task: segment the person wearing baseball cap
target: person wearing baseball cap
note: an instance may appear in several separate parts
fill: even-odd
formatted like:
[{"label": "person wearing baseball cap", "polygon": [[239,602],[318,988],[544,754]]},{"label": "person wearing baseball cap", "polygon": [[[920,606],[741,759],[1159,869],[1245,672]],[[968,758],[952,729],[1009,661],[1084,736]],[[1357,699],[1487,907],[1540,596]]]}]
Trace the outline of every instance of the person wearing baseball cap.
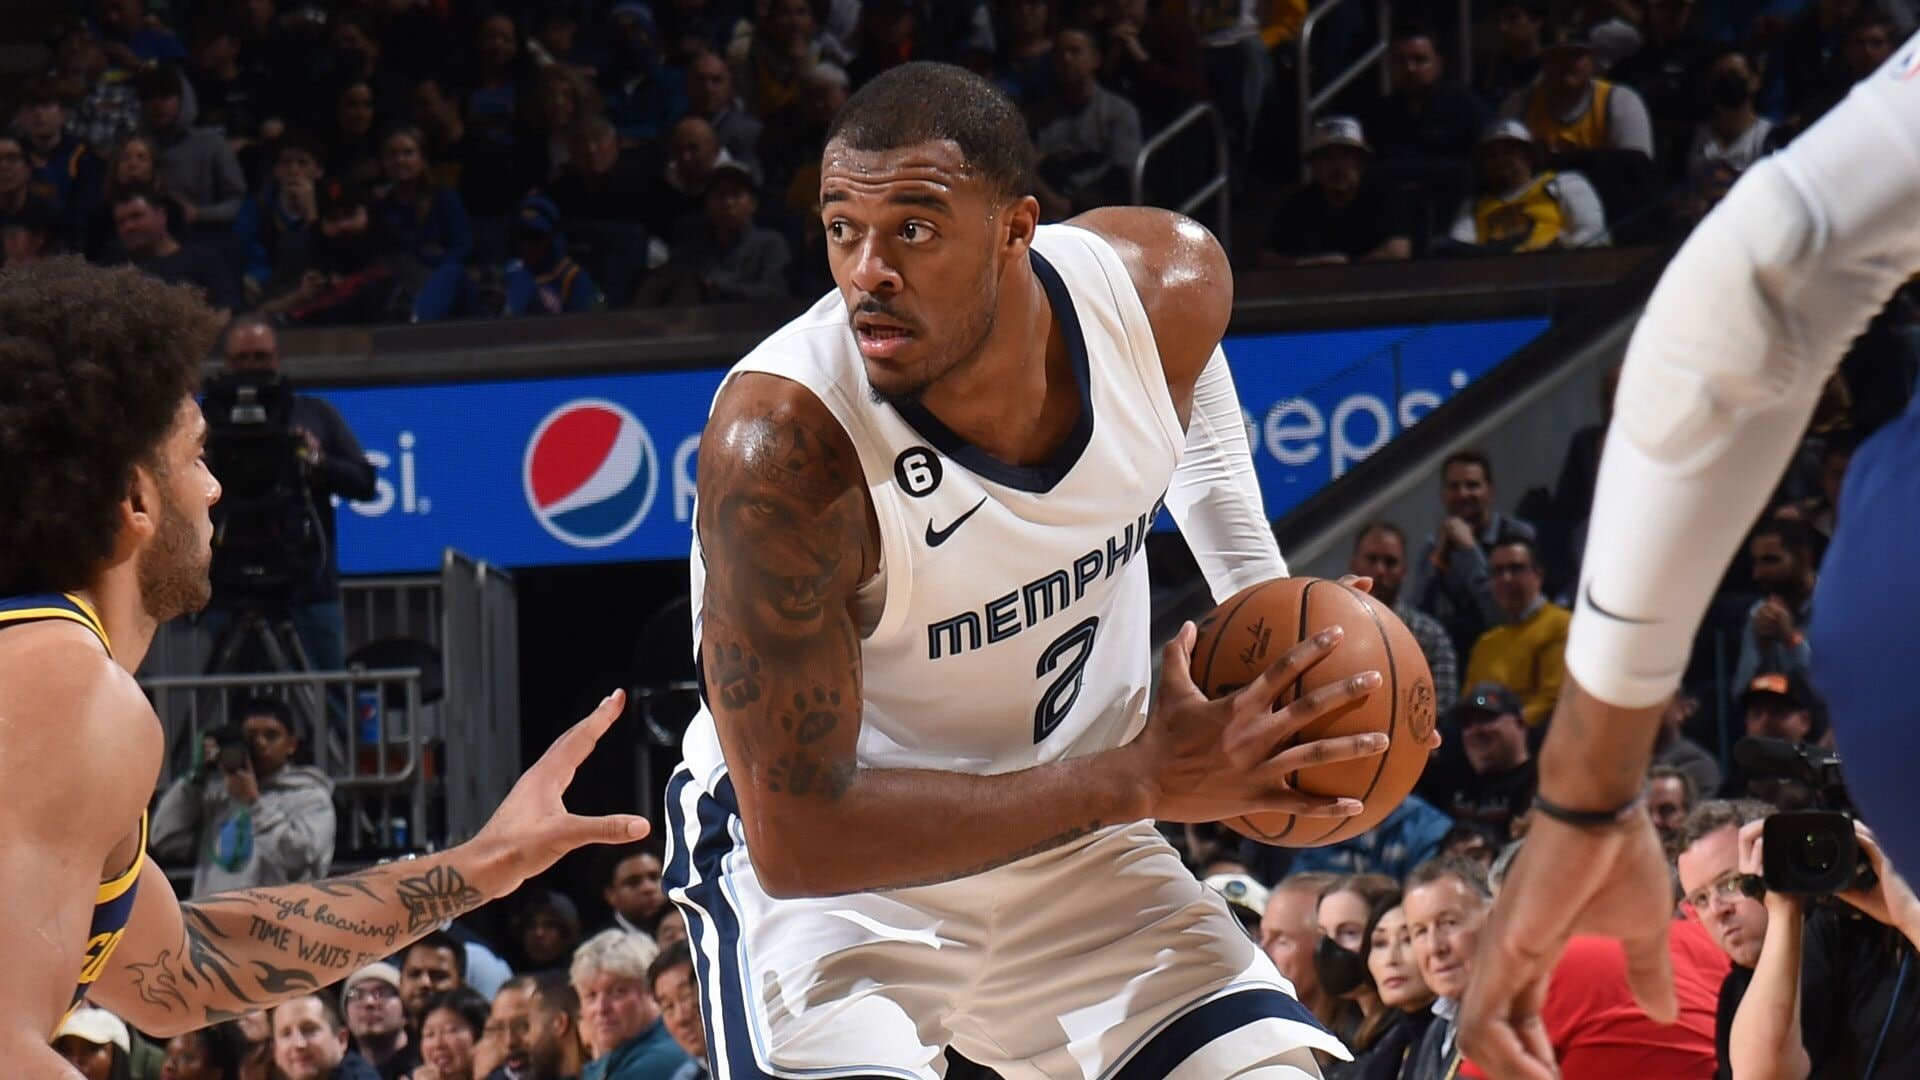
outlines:
[{"label": "person wearing baseball cap", "polygon": [[1270,898],[1270,891],[1251,876],[1238,873],[1222,873],[1206,877],[1204,884],[1218,893],[1227,903],[1229,909],[1240,922],[1251,938],[1258,940],[1260,923]]},{"label": "person wearing baseball cap", "polygon": [[1312,180],[1289,196],[1278,209],[1260,261],[1263,266],[1284,267],[1406,260],[1411,255],[1411,242],[1403,205],[1385,186],[1368,180],[1367,171],[1371,152],[1360,121],[1351,116],[1335,115],[1317,119],[1310,132],[1305,154]]},{"label": "person wearing baseball cap", "polygon": [[107,1080],[115,1075],[126,1076],[132,1044],[128,1026],[112,1012],[99,1008],[83,1007],[76,1010],[63,1021],[52,1042],[53,1047],[85,1080]]},{"label": "person wearing baseball cap", "polygon": [[1645,102],[1633,88],[1596,77],[1595,42],[1587,30],[1562,30],[1543,48],[1541,77],[1533,84],[1510,95],[1498,110],[1500,118],[1521,120],[1540,144],[1551,153],[1602,150],[1631,150],[1643,153],[1650,162],[1654,154],[1651,120]]},{"label": "person wearing baseball cap", "polygon": [[1743,717],[1746,736],[1782,739],[1795,742],[1818,741],[1825,736],[1827,727],[1822,703],[1804,677],[1798,673],[1765,672],[1752,677],[1738,699],[1738,713]]},{"label": "person wearing baseball cap", "polygon": [[341,1001],[351,1039],[350,1046],[385,1077],[404,1077],[423,1062],[409,1034],[409,1020],[401,997],[402,973],[390,963],[375,962],[363,966],[348,977],[343,985]]},{"label": "person wearing baseball cap", "polygon": [[1449,247],[1460,253],[1516,253],[1604,245],[1607,235],[1604,210],[1597,192],[1581,173],[1539,169],[1539,150],[1534,135],[1523,122],[1512,118],[1493,121],[1482,135],[1474,153],[1480,188],[1478,196],[1463,204],[1448,235]]},{"label": "person wearing baseball cap", "polygon": [[1443,719],[1449,742],[1457,742],[1462,749],[1468,770],[1439,777],[1436,791],[1423,784],[1422,793],[1457,820],[1479,823],[1495,833],[1502,844],[1511,838],[1512,822],[1528,810],[1537,786],[1537,768],[1529,747],[1521,700],[1506,687],[1491,681],[1471,685]]},{"label": "person wearing baseball cap", "polygon": [[523,198],[513,225],[513,240],[518,257],[505,267],[506,300],[505,315],[532,315],[588,312],[604,309],[605,299],[600,287],[590,274],[568,253],[565,236],[560,230],[560,210],[550,199],[536,195]]},{"label": "person wearing baseball cap", "polygon": [[786,240],[777,233],[755,225],[759,185],[753,169],[723,154],[705,178],[701,219],[690,220],[674,238],[668,263],[643,286],[638,302],[645,306],[782,300],[791,294],[787,270],[793,258]]}]

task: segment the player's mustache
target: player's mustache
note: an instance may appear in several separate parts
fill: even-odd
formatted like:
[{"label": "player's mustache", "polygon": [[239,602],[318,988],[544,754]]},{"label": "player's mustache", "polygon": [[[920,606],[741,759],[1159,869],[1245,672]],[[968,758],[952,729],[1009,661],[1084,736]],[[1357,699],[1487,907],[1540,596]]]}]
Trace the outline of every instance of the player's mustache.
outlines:
[{"label": "player's mustache", "polygon": [[850,315],[850,320],[860,315],[869,315],[887,319],[909,330],[915,329],[918,325],[914,320],[900,312],[884,301],[873,297],[868,297],[858,304]]}]

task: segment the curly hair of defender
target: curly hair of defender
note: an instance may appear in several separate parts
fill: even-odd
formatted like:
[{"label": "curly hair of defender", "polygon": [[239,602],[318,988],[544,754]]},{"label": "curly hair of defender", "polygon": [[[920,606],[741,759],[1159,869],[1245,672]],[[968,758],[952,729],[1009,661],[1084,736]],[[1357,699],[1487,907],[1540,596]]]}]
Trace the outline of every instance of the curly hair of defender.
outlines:
[{"label": "curly hair of defender", "polygon": [[0,596],[82,588],[114,550],[119,526],[119,505],[129,492],[136,464],[156,465],[161,444],[175,422],[182,398],[198,388],[199,366],[219,333],[219,321],[189,287],[173,286],[131,268],[103,269],[72,256],[0,273]]}]

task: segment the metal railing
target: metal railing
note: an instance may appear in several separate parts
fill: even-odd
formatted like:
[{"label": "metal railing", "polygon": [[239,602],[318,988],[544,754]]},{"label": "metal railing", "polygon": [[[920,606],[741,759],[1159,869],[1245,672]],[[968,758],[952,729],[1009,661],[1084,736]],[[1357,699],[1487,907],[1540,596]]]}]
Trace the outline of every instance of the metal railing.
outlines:
[{"label": "metal railing", "polygon": [[[1391,90],[1388,67],[1384,62],[1392,35],[1391,6],[1388,0],[1375,0],[1378,38],[1363,54],[1334,76],[1323,89],[1314,93],[1311,47],[1314,32],[1324,19],[1349,0],[1326,0],[1314,6],[1303,22],[1297,38],[1296,75],[1300,148],[1303,160],[1309,145],[1314,115],[1377,62],[1380,66],[1380,82],[1383,95]],[[1457,0],[1458,21],[1453,76],[1463,85],[1472,85],[1472,52],[1473,30],[1471,0]]]},{"label": "metal railing", "polygon": [[1195,125],[1205,122],[1214,148],[1215,174],[1174,209],[1191,216],[1195,210],[1210,199],[1218,199],[1217,237],[1224,248],[1230,243],[1231,223],[1231,191],[1230,152],[1225,125],[1218,111],[1207,103],[1194,105],[1146,141],[1134,160],[1131,177],[1131,202],[1135,205],[1146,204],[1145,177],[1151,158],[1171,144],[1172,140]]},{"label": "metal railing", "polygon": [[[312,717],[317,725],[310,738],[315,767],[330,778],[345,813],[343,836],[346,850],[411,847],[427,821],[427,768],[425,762],[419,668],[396,668],[364,671],[150,676],[140,680],[164,726],[168,746],[175,749],[162,770],[170,783],[183,746],[187,752],[212,730],[232,723],[232,690],[286,700],[303,691],[342,687],[351,701],[371,693],[382,703],[346,733],[332,731],[324,708]],[[397,716],[385,704],[393,687],[400,687],[403,704]]]}]

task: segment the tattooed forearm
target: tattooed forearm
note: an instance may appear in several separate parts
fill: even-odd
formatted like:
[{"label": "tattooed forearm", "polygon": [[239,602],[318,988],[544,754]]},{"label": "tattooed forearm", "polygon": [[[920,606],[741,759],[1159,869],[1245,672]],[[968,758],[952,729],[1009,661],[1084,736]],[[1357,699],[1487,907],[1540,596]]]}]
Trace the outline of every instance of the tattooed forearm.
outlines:
[{"label": "tattooed forearm", "polygon": [[448,864],[434,868],[423,875],[402,880],[397,887],[397,894],[406,906],[409,921],[407,931],[410,935],[423,934],[437,927],[441,922],[458,916],[478,906],[484,899],[478,890],[469,886],[460,872]]}]

